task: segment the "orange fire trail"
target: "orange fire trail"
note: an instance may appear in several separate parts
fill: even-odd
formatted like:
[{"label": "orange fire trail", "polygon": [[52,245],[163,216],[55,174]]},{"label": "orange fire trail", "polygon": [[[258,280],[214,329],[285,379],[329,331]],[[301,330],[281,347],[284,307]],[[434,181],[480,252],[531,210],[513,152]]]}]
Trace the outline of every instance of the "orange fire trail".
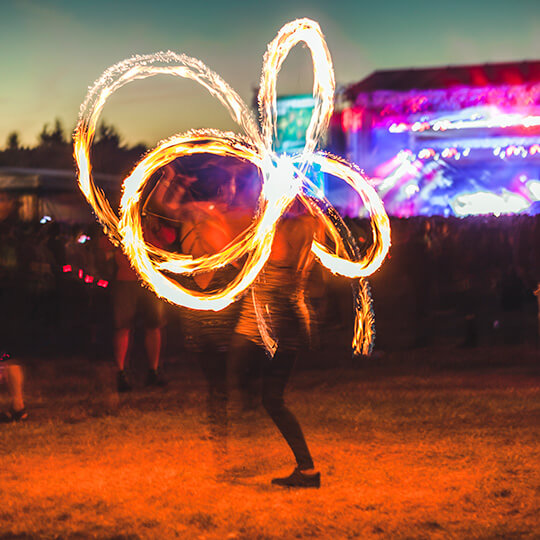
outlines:
[{"label": "orange fire trail", "polygon": [[[113,242],[120,244],[144,283],[159,296],[173,303],[195,309],[220,310],[235,301],[254,281],[269,257],[277,222],[294,200],[298,197],[310,212],[323,220],[327,235],[335,246],[331,250],[318,240],[313,241],[312,250],[321,263],[335,273],[352,278],[362,278],[371,274],[382,264],[390,245],[389,221],[380,198],[357,168],[337,157],[315,152],[318,142],[326,131],[333,111],[335,83],[331,57],[318,24],[308,19],[300,19],[285,25],[270,44],[264,58],[259,101],[262,128],[260,132],[253,115],[235,91],[217,75],[196,59],[169,51],[133,57],[107,69],[90,90],[81,108],[79,120],[74,136],[74,153],[78,168],[78,180],[80,188]],[[252,163],[259,169],[263,182],[255,219],[250,226],[235,242],[216,254],[197,258],[168,252],[145,242],[142,229],[140,201],[144,187],[154,172],[178,158],[199,153],[230,156]],[[114,92],[130,82],[162,74],[192,79],[202,85],[228,109],[231,116],[244,132],[244,136],[212,130],[200,130],[174,136],[162,142],[142,159],[123,183],[123,193],[118,214],[114,212],[104,194],[93,182],[90,152],[98,120],[106,101]],[[304,42],[311,52],[314,70],[314,96],[316,101],[303,152],[294,156],[279,156],[271,149],[277,123],[276,94],[277,75],[289,51],[299,42]],[[304,173],[311,163],[317,163],[323,172],[343,179],[359,194],[372,217],[373,245],[362,258],[354,255],[333,220],[320,208],[332,206],[320,193],[320,207],[306,193],[306,188],[314,188]],[[208,271],[231,264],[246,255],[245,262],[236,277],[220,290],[209,293],[196,292],[183,287],[166,274],[189,274]],[[373,324],[366,322],[370,316],[365,309],[358,309],[354,342],[355,352],[368,353],[371,349],[373,338]],[[362,302],[372,305],[365,293],[366,288],[361,286]]]}]

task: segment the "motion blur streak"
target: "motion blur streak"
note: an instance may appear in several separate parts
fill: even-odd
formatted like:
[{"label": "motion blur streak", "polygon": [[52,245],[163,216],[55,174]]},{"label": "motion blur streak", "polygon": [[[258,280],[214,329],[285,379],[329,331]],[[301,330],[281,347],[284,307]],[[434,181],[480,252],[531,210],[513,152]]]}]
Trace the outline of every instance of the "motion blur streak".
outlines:
[{"label": "motion blur streak", "polygon": [[[217,75],[196,59],[169,51],[130,58],[107,69],[90,90],[82,106],[74,138],[74,153],[79,172],[78,180],[81,190],[113,242],[120,245],[145,284],[159,296],[175,304],[202,310],[221,310],[236,300],[254,281],[269,257],[277,222],[298,196],[310,213],[324,220],[325,237],[330,239],[332,250],[323,244],[324,238],[314,239],[312,250],[321,263],[335,273],[352,278],[365,277],[377,269],[385,258],[390,244],[389,222],[381,200],[358,169],[338,158],[315,152],[317,145],[327,128],[333,109],[335,82],[331,58],[319,25],[308,19],[300,19],[285,25],[269,45],[264,61],[259,98],[262,135],[251,112],[234,90]],[[141,214],[141,198],[145,185],[157,170],[180,157],[198,153],[231,156],[254,164],[261,173],[262,187],[255,217],[249,228],[218,253],[197,258],[168,252],[144,241]],[[141,160],[123,183],[123,192],[118,216],[112,209],[104,194],[93,182],[90,151],[99,117],[108,98],[127,83],[161,74],[192,79],[203,86],[227,108],[233,119],[243,130],[244,136],[212,130],[200,130],[174,136],[160,143]],[[306,136],[306,143],[302,152],[296,156],[277,155],[272,148],[277,119],[276,100],[276,77],[291,48],[302,40],[311,52],[314,69],[314,95],[316,103]],[[373,244],[361,258],[350,232],[331,205],[307,177],[308,166],[317,163],[323,172],[343,179],[358,193],[372,217]],[[242,267],[234,279],[220,290],[209,293],[193,291],[183,287],[166,273],[189,274],[208,271],[231,264],[247,255]],[[356,352],[368,354],[373,346],[374,327],[368,286],[362,279],[356,293],[357,317],[354,344]]]}]

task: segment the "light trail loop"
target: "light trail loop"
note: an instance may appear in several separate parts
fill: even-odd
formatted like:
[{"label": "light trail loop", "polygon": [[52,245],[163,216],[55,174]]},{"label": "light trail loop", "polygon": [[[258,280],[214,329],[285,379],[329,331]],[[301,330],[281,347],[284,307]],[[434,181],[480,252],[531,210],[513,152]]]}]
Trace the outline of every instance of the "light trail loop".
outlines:
[{"label": "light trail loop", "polygon": [[[119,243],[145,284],[159,296],[175,304],[201,310],[221,310],[239,298],[254,281],[269,257],[277,223],[297,196],[310,212],[324,221],[326,234],[335,246],[332,251],[315,238],[311,249],[321,263],[335,273],[352,278],[361,278],[374,272],[384,260],[390,244],[389,221],[381,201],[360,170],[339,158],[315,151],[328,126],[333,110],[335,82],[330,54],[318,24],[308,19],[300,19],[285,25],[270,44],[265,55],[258,99],[261,118],[261,132],[249,109],[235,91],[220,77],[196,59],[169,51],[129,58],[107,69],[90,90],[81,108],[78,124],[74,136],[74,153],[78,168],[78,180],[81,190],[113,242]],[[195,258],[165,251],[144,241],[141,214],[141,196],[148,181],[157,170],[178,158],[201,153],[234,157],[257,166],[262,178],[262,187],[254,220],[235,243],[212,255]],[[226,107],[234,121],[244,132],[244,136],[213,130],[198,130],[174,136],[160,143],[142,159],[124,181],[119,216],[114,212],[104,194],[93,182],[90,153],[99,117],[108,98],[129,82],[163,74],[192,79],[200,84]],[[276,90],[277,75],[291,48],[302,41],[310,50],[313,62],[315,107],[306,135],[306,143],[302,152],[294,156],[278,156],[272,148],[277,123]],[[373,243],[362,258],[354,244],[354,239],[333,207],[306,176],[306,171],[315,162],[323,172],[343,179],[362,199],[371,216]],[[191,274],[208,271],[234,263],[245,256],[245,260],[236,277],[219,291],[197,292],[184,287],[167,274]],[[355,337],[357,352],[369,353],[373,343],[372,334],[357,318],[356,327],[364,328],[364,337]],[[371,304],[361,280],[362,301]]]}]

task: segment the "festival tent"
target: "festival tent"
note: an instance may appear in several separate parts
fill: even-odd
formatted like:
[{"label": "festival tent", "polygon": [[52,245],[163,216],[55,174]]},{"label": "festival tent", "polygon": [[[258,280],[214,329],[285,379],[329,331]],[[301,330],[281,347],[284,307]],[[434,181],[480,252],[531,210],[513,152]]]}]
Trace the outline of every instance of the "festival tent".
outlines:
[{"label": "festival tent", "polygon": [[[66,223],[91,223],[95,221],[89,206],[79,189],[75,171],[69,170],[35,169],[8,167],[0,167],[0,222],[14,212],[18,213],[19,220],[28,221],[35,221],[47,216],[56,221]],[[94,178],[98,186],[105,191],[112,200],[118,200],[121,184],[121,178],[114,175],[95,174]]]}]

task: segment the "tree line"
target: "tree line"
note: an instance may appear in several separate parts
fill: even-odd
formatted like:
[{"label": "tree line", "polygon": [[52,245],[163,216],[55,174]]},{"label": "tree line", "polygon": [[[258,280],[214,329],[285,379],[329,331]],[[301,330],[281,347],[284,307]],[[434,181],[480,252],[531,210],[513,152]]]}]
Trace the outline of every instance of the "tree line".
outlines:
[{"label": "tree line", "polygon": [[[61,121],[57,118],[52,125],[45,124],[38,136],[38,143],[32,147],[23,146],[20,141],[19,132],[13,131],[7,137],[5,147],[0,153],[0,167],[14,167],[60,169],[73,169],[75,165],[71,135],[67,136]],[[132,146],[124,144],[116,128],[102,121],[98,126],[92,150],[92,160],[94,171],[112,174],[127,174],[134,164],[147,149],[143,143]]]}]

